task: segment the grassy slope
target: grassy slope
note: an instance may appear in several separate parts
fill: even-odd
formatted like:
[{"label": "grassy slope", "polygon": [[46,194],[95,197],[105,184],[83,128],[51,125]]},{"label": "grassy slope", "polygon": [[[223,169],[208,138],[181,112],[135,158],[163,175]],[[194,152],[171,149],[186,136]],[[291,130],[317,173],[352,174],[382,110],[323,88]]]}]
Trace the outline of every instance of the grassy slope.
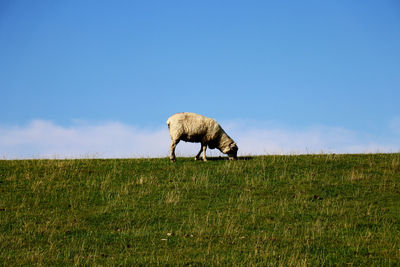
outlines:
[{"label": "grassy slope", "polygon": [[104,265],[171,264],[190,264],[203,263],[218,264],[329,265],[333,264],[376,265],[400,264],[400,154],[375,154],[371,155],[316,155],[294,156],[262,156],[234,162],[219,159],[205,163],[179,158],[177,163],[171,164],[167,159],[77,160],[0,161],[0,262],[16,265],[27,264],[100,264]]}]

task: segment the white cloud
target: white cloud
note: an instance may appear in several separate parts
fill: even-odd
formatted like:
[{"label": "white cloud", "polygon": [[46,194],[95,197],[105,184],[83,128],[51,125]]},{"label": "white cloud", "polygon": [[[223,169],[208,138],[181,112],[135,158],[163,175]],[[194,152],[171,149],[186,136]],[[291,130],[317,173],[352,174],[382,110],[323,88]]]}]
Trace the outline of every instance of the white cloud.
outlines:
[{"label": "white cloud", "polygon": [[84,124],[80,123],[67,127],[60,126],[48,121],[36,120],[23,127],[8,127],[0,129],[0,154],[7,158],[62,158],[99,157],[131,157],[164,156],[168,151],[169,136],[166,129],[161,129],[152,131],[140,129],[117,122],[109,122],[97,125]]},{"label": "white cloud", "polygon": [[[100,124],[91,124],[78,122],[68,127],[61,126],[49,121],[41,120],[36,120],[24,126],[0,126],[0,156],[7,159],[20,158],[93,158],[98,157],[102,158],[145,157],[165,157],[169,155],[170,140],[167,127],[163,125],[156,129],[145,129],[128,125],[118,122],[108,122]],[[221,123],[228,133],[239,144],[239,155],[278,154],[325,153],[365,153],[388,152],[399,152],[399,146],[389,142],[380,143],[375,141],[373,137],[344,129],[328,127],[315,127],[299,130],[289,130],[282,127],[257,125],[248,127],[245,122]],[[194,144],[181,142],[177,148],[177,156],[194,156],[200,148],[199,144]],[[213,156],[222,155],[218,150],[208,150],[208,155]]]},{"label": "white cloud", "polygon": [[399,147],[389,143],[380,143],[375,141],[373,137],[363,134],[340,128],[326,127],[312,127],[307,129],[291,130],[281,128],[263,129],[253,129],[243,130],[236,128],[231,129],[232,136],[236,136],[238,144],[241,144],[241,154],[291,154],[324,153],[367,153],[390,152],[399,152]]}]

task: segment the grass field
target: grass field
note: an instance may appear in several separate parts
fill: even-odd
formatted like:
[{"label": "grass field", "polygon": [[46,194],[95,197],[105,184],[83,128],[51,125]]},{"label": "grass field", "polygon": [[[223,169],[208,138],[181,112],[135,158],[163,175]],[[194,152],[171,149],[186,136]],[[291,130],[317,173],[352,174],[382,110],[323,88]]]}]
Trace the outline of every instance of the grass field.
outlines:
[{"label": "grass field", "polygon": [[180,158],[173,164],[167,159],[105,159],[0,161],[0,262],[5,265],[148,265],[275,265],[330,265],[381,266],[400,265],[400,154],[263,156],[244,158],[234,162],[216,159],[205,162],[196,162],[188,158]]}]

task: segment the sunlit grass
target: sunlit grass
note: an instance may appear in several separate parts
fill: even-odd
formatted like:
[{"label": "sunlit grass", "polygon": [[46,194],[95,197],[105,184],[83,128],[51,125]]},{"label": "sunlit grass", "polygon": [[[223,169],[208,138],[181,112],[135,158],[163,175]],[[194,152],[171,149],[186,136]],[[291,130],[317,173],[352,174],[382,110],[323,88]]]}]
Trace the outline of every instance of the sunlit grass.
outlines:
[{"label": "sunlit grass", "polygon": [[0,161],[0,261],[6,265],[58,265],[62,264],[77,265],[201,264],[272,265],[400,265],[400,154],[345,155],[322,155],[276,156],[259,156],[236,161],[214,160],[204,163],[181,157],[174,165],[167,159],[112,159]]}]

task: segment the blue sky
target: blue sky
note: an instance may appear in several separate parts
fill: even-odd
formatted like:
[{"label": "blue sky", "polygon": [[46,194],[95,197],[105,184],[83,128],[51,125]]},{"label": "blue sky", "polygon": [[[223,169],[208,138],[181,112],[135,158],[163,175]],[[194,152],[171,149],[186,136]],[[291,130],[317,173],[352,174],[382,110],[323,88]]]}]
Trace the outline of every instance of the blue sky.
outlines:
[{"label": "blue sky", "polygon": [[[295,151],[303,152],[310,146],[315,150],[349,152],[400,151],[400,123],[400,4],[396,1],[0,1],[0,135],[3,140],[0,144],[0,154],[18,156],[55,154],[64,155],[63,147],[44,148],[53,146],[45,143],[48,131],[77,131],[76,136],[65,147],[82,142],[79,138],[97,127],[119,125],[130,133],[129,138],[138,137],[132,132],[140,132],[144,135],[164,136],[165,121],[172,113],[190,111],[215,118],[243,140],[252,139],[254,144],[244,142],[240,148],[248,153],[273,153],[272,147],[277,143],[286,144],[278,147],[276,151],[291,152],[291,140],[300,134],[304,140],[293,147]],[[346,139],[347,148],[333,139],[312,145],[306,142],[317,133],[321,136],[338,136],[338,140]],[[69,154],[100,153],[107,157],[112,141],[107,148],[95,145]],[[29,141],[25,134],[39,125],[47,129]],[[264,144],[263,151],[254,151],[259,147],[256,143]],[[148,155],[164,155],[164,149]],[[129,143],[128,147],[134,152],[136,143]],[[286,134],[288,138],[284,142],[277,137]],[[118,156],[118,147],[114,147],[112,156]],[[274,138],[270,135],[271,131],[281,132]],[[99,143],[106,137],[98,135]],[[18,134],[25,137],[16,141]],[[245,135],[240,129],[249,129]],[[64,134],[59,139],[68,139]]]}]

